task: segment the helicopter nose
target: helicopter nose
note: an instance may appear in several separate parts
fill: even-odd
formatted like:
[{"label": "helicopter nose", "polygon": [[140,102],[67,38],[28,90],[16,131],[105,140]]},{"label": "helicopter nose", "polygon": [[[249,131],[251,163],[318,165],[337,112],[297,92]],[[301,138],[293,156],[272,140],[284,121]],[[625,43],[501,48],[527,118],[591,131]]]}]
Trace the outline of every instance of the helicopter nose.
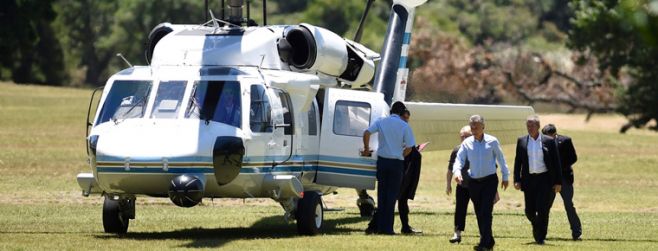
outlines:
[{"label": "helicopter nose", "polygon": [[217,182],[220,186],[228,184],[236,178],[240,172],[242,165],[242,160],[245,153],[245,148],[241,138],[233,136],[221,136],[216,139],[213,150],[213,165],[215,177]]}]

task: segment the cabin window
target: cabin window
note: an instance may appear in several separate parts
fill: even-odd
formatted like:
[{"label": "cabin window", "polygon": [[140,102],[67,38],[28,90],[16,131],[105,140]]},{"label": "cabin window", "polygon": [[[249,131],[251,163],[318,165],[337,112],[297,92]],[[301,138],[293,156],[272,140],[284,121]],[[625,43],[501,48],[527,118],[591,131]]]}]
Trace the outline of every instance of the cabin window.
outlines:
[{"label": "cabin window", "polygon": [[272,123],[271,114],[271,109],[270,100],[267,94],[265,87],[261,85],[252,85],[250,90],[251,94],[250,111],[250,127],[252,132],[272,132],[273,127]]},{"label": "cabin window", "polygon": [[370,121],[371,108],[370,104],[362,102],[346,101],[337,101],[335,107],[333,129],[334,134],[348,136],[362,136],[364,131],[369,127]]},{"label": "cabin window", "polygon": [[241,95],[239,82],[233,81],[197,81],[194,85],[190,101],[186,110],[186,118],[195,118],[207,121],[205,122],[214,121],[236,127],[240,127],[241,121]]},{"label": "cabin window", "polygon": [[284,120],[284,124],[286,125],[284,128],[284,135],[291,135],[294,130],[293,111],[292,103],[288,94],[285,92],[281,90],[276,90],[276,93],[280,100],[282,107],[282,112]]},{"label": "cabin window", "polygon": [[110,120],[116,121],[125,119],[136,118],[140,118],[144,116],[152,85],[152,81],[121,80],[118,80],[113,83],[109,92],[101,109],[97,123],[98,124],[106,122]]},{"label": "cabin window", "polygon": [[310,104],[310,108],[308,114],[308,134],[311,135],[317,135],[317,118],[316,111],[315,102],[313,102]]},{"label": "cabin window", "polygon": [[186,81],[170,81],[166,82],[160,82],[155,99],[155,100],[151,114],[151,118],[176,118],[180,110],[181,104],[184,94],[186,85]]}]

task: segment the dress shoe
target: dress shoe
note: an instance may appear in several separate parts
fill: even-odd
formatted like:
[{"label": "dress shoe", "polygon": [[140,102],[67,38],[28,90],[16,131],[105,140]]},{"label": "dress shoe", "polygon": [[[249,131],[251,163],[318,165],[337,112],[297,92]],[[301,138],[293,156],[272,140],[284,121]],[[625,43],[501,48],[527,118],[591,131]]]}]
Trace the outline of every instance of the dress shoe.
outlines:
[{"label": "dress shoe", "polygon": [[582,234],[576,234],[572,235],[573,240],[576,241],[580,241],[582,240],[581,235]]},{"label": "dress shoe", "polygon": [[491,248],[484,247],[482,246],[477,245],[472,248],[476,251],[493,251],[493,247]]},{"label": "dress shoe", "polygon": [[461,236],[455,233],[451,239],[448,241],[451,243],[460,243],[461,241]]},{"label": "dress shoe", "polygon": [[401,233],[406,234],[422,234],[422,231],[414,228],[410,226],[406,227],[404,227],[401,229]]},{"label": "dress shoe", "polygon": [[374,228],[369,227],[365,230],[365,234],[367,235],[376,234],[376,229]]},{"label": "dress shoe", "polygon": [[543,240],[536,240],[536,244],[540,245],[544,245],[545,243],[545,241]]}]

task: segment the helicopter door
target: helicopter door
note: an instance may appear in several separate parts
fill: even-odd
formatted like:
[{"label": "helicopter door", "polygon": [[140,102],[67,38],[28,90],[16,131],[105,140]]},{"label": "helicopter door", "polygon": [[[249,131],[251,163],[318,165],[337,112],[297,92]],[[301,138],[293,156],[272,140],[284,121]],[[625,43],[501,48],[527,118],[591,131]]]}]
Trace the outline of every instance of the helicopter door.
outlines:
[{"label": "helicopter door", "polygon": [[[335,89],[326,89],[323,108],[319,156],[319,161],[316,173],[316,183],[324,185],[362,189],[374,189],[376,177],[376,154],[371,157],[360,157],[359,150],[363,147],[362,138],[363,133],[376,118],[383,114],[383,110],[378,101],[383,100],[380,93]],[[376,149],[377,144],[376,140],[371,144],[372,148]]]},{"label": "helicopter door", "polygon": [[273,111],[274,117],[274,138],[276,151],[273,153],[278,156],[275,158],[280,162],[287,159],[291,155],[293,139],[294,125],[294,119],[292,103],[289,94],[283,90],[279,89],[273,89],[277,100],[280,106],[275,106]]}]

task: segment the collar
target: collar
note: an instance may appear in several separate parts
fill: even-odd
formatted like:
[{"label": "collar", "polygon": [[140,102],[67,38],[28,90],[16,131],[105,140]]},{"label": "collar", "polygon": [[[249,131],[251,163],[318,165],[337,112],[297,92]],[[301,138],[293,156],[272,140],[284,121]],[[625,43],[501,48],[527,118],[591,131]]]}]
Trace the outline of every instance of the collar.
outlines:
[{"label": "collar", "polygon": [[534,138],[530,135],[528,135],[529,140],[532,141],[537,142],[541,142],[541,140],[543,136],[541,133],[539,133],[537,139],[532,139]]}]

